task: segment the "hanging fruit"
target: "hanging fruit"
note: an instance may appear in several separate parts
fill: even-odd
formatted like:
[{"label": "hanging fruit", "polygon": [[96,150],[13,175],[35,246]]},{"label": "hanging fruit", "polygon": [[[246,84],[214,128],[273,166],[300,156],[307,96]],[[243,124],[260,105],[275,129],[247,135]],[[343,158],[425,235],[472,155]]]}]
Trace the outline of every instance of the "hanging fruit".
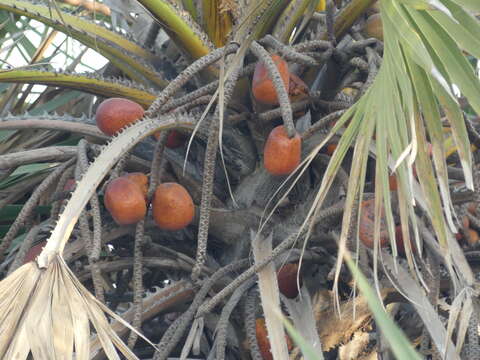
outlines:
[{"label": "hanging fruit", "polygon": [[273,129],[269,135],[264,148],[264,166],[269,173],[277,176],[290,174],[300,163],[301,157],[301,138],[299,134],[295,134],[295,137],[289,138],[283,125],[280,125]]},{"label": "hanging fruit", "polygon": [[97,126],[104,134],[112,136],[128,125],[133,123],[144,116],[144,110],[141,105],[131,100],[123,98],[109,98],[101,103],[98,107],[96,113],[96,120]]},{"label": "hanging fruit", "polygon": [[148,178],[144,173],[138,172],[133,172],[135,173],[131,173],[124,175],[125,178],[135,183],[139,188],[139,189],[144,195],[146,197],[148,189]]},{"label": "hanging fruit", "polygon": [[[168,135],[167,138],[165,146],[168,148],[172,149],[177,148],[183,145],[187,139],[187,135],[184,134],[176,130],[171,130]],[[156,132],[155,134],[154,132],[154,137],[158,140],[160,136],[160,132]]]},{"label": "hanging fruit", "polygon": [[[278,270],[277,275],[279,290],[282,294],[288,298],[292,299],[297,297],[299,293],[297,283],[297,275],[299,268],[298,263],[288,263],[283,266]],[[302,285],[302,280],[300,276],[300,288]]]},{"label": "hanging fruit", "polygon": [[[375,199],[370,199],[362,202],[361,216],[360,220],[359,229],[359,237],[362,243],[369,248],[373,249],[374,241],[374,229]],[[384,247],[388,245],[389,240],[386,222],[385,218],[382,216],[380,223],[380,247]]]},{"label": "hanging fruit", "polygon": [[[269,76],[267,69],[264,63],[258,62],[255,67],[252,83],[252,92],[255,99],[262,103],[270,105],[277,105],[279,104],[276,91],[273,82]],[[279,56],[274,53],[271,57],[277,67],[285,87],[288,93],[289,87],[290,75],[287,63]]]},{"label": "hanging fruit", "polygon": [[372,38],[372,37],[377,39],[381,41],[383,41],[383,28],[381,16],[379,13],[375,13],[369,17],[365,23],[363,30],[364,33],[367,37]]},{"label": "hanging fruit", "polygon": [[152,203],[154,221],[161,229],[168,230],[179,230],[190,224],[194,217],[195,211],[193,201],[189,193],[184,187],[177,183],[164,183],[157,186]]},{"label": "hanging fruit", "polygon": [[[268,334],[264,318],[256,318],[256,335],[257,341],[261,355],[263,360],[273,360],[273,356],[271,352],[271,348],[270,343],[268,338]],[[288,335],[285,336],[287,343],[288,350],[291,351],[293,347],[292,341]]]},{"label": "hanging fruit", "polygon": [[126,175],[115,179],[110,182],[105,189],[104,204],[107,209],[117,224],[122,225],[127,225],[136,223],[145,217],[147,210],[146,197],[146,193],[138,183],[132,180],[132,176],[130,180]]}]

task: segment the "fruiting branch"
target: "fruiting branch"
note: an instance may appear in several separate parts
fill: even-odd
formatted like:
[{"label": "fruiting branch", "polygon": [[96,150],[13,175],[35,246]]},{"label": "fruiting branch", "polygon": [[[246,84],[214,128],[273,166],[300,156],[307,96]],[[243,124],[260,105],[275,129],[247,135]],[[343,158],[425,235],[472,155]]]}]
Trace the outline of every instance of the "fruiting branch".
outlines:
[{"label": "fruiting branch", "polygon": [[38,265],[44,269],[56,255],[63,252],[64,247],[82,210],[98,186],[109,170],[120,158],[125,153],[141,140],[159,130],[164,130],[176,127],[183,127],[187,128],[193,124],[192,120],[180,115],[163,116],[159,119],[144,119],[127,128],[110,142],[83,176],[57,223],[47,244],[37,260]]}]

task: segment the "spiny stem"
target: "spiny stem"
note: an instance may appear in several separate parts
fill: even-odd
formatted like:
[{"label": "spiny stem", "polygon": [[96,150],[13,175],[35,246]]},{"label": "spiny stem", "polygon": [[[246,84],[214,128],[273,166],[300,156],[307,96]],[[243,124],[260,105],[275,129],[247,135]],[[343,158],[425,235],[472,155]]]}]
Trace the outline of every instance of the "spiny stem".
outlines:
[{"label": "spiny stem", "polygon": [[323,117],[317,121],[306,131],[302,134],[302,139],[305,140],[309,138],[314,135],[317,131],[324,128],[333,121],[341,117],[346,111],[347,110],[338,110]]},{"label": "spiny stem", "polygon": [[325,51],[333,48],[331,43],[329,41],[323,40],[309,40],[311,41],[306,41],[299,44],[293,45],[293,49],[298,52],[305,52],[318,49],[318,50],[322,50]]},{"label": "spiny stem", "polygon": [[[162,108],[162,113],[167,113],[181,106],[189,103],[203,96],[211,94],[217,89],[219,85],[219,81],[218,80],[210,82],[206,85],[183,96],[176,99],[172,99],[167,102]],[[251,64],[246,66],[241,69],[239,77],[249,76],[253,73],[255,64]]]},{"label": "spiny stem", "polygon": [[[101,249],[101,222],[98,198],[94,191],[90,199],[90,204],[92,207],[92,212],[89,213],[92,215],[94,225],[93,236],[90,230],[89,223],[86,210],[83,210],[80,216],[79,221],[80,230],[87,250],[88,259],[91,269],[92,279],[97,299],[102,302],[105,303],[104,291],[102,283],[101,272],[97,263]],[[75,170],[75,177],[77,181],[80,181],[89,164],[87,153],[87,142],[83,139],[78,142],[77,166]],[[94,218],[92,200],[96,196],[97,214],[97,219]],[[93,256],[97,254],[97,259]]]},{"label": "spiny stem", "polygon": [[[145,220],[143,219],[136,224],[134,251],[133,276],[133,306],[134,312],[132,322],[132,326],[139,332],[142,323],[141,318],[143,308],[143,304],[142,300],[143,296],[143,253],[144,231]],[[133,349],[137,340],[138,336],[137,332],[131,331],[127,343],[129,348]]]},{"label": "spiny stem", "polygon": [[[478,329],[479,323],[479,319],[478,308],[474,306],[469,322],[467,333],[468,338],[468,342],[465,346],[466,359],[476,359],[480,358],[480,347]],[[477,301],[475,298],[473,301]]]},{"label": "spiny stem", "polygon": [[161,161],[163,158],[163,154],[167,140],[169,131],[162,131],[158,139],[154,149],[154,155],[152,160],[150,170],[151,168],[150,174],[149,185],[147,197],[149,202],[151,201],[154,194],[156,188],[159,184],[161,180]]},{"label": "spiny stem", "polygon": [[178,112],[185,112],[197,106],[202,105],[208,104],[211,100],[212,96],[210,95],[204,95],[188,103],[178,107],[173,111]]},{"label": "spiny stem", "polygon": [[[295,232],[289,236],[274,248],[270,256],[257,264],[250,267],[237,277],[228,285],[199,308],[196,317],[199,317],[213,310],[219,303],[233,292],[237,288],[254,275],[265,266],[294,245],[296,241],[300,239],[306,233],[306,228],[301,232]],[[313,217],[312,216],[313,225],[317,224],[328,217],[336,215],[344,209],[337,204],[335,204],[328,208],[321,210]]]},{"label": "spiny stem", "polygon": [[360,71],[368,73],[369,69],[369,66],[367,62],[360,57],[355,57],[351,59],[350,58],[349,64],[359,69]]},{"label": "spiny stem", "polygon": [[[143,309],[143,252],[145,225],[145,220],[143,219],[136,225],[135,236],[133,274],[133,314],[132,325],[138,332],[142,324],[142,320],[141,317]],[[151,170],[147,195],[148,202],[150,203],[156,188],[159,182],[160,174],[160,164],[168,135],[168,131],[162,131],[158,140],[155,146],[153,158],[151,164]],[[128,340],[128,345],[132,350],[138,338],[138,333],[131,330]]]},{"label": "spiny stem", "polygon": [[152,360],[165,360],[176,345],[187,328],[191,323],[194,316],[198,308],[202,303],[204,299],[207,295],[211,288],[217,281],[226,276],[229,272],[236,271],[244,267],[248,264],[248,260],[244,259],[230,264],[218,270],[207,280],[206,280],[198,291],[188,310],[182,314],[181,318],[177,319],[164,334],[158,346],[161,352],[156,352]]},{"label": "spiny stem", "polygon": [[216,355],[215,359],[220,360],[225,360],[225,351],[227,343],[227,330],[230,316],[233,311],[242,298],[251,286],[252,287],[255,283],[256,279],[253,278],[243,284],[238,288],[234,292],[231,297],[222,309],[222,311],[216,327]]},{"label": "spiny stem", "polygon": [[218,80],[210,83],[206,85],[179,98],[170,100],[166,103],[162,109],[163,112],[168,112],[193,101],[200,97],[213,93],[218,87]]},{"label": "spiny stem", "polygon": [[373,83],[375,79],[378,72],[378,68],[375,59],[374,52],[371,48],[367,48],[366,51],[367,51],[368,65],[368,75],[366,80],[360,90],[357,94],[355,98],[356,101],[358,99],[365,94],[368,89]]},{"label": "spiny stem", "polygon": [[[62,192],[68,180],[72,178],[74,170],[74,166],[71,166],[66,169],[62,174],[58,182],[55,190],[55,194],[58,194]],[[60,212],[62,204],[63,204],[63,200],[58,200],[53,203],[51,210],[51,218],[55,220],[58,216]]]},{"label": "spiny stem", "polygon": [[157,131],[162,130],[166,130],[175,127],[189,128],[193,125],[191,120],[179,114],[174,116],[165,116],[159,119],[143,119],[127,127],[105,147],[85,173],[59,219],[47,243],[42,252],[37,259],[37,263],[40,268],[45,268],[54,259],[63,252],[65,245],[69,238],[76,222],[85,205],[93,194],[100,183],[111,168],[118,160],[134,146],[144,138]]},{"label": "spiny stem", "polygon": [[196,262],[193,268],[191,277],[193,281],[198,280],[203,266],[205,262],[207,246],[210,215],[210,209],[212,200],[214,176],[217,151],[219,142],[220,120],[220,106],[227,107],[239,75],[239,67],[232,74],[232,76],[226,81],[224,89],[224,99],[223,104],[218,104],[213,117],[210,121],[209,128],[209,132],[205,154],[202,189],[202,197],[200,207],[199,226],[197,240]]},{"label": "spiny stem", "polygon": [[217,61],[225,54],[229,54],[234,52],[238,49],[238,45],[234,44],[231,44],[225,47],[217,49],[195,61],[179,74],[161,93],[152,104],[146,113],[146,116],[155,116],[172,96],[196,74],[205,68],[211,65]]},{"label": "spiny stem", "polygon": [[296,51],[295,49],[282,43],[275,38],[271,35],[267,35],[258,43],[268,46],[272,47],[276,51],[280,53],[285,60],[290,61],[304,65],[309,66],[318,66],[319,64],[315,59],[309,56]]},{"label": "spiny stem", "polygon": [[252,360],[262,360],[263,358],[260,351],[256,335],[256,313],[257,293],[255,289],[251,289],[247,294],[245,300],[244,312],[245,326],[246,337],[249,345]]},{"label": "spiny stem", "polygon": [[191,278],[194,282],[198,279],[201,272],[201,268],[205,263],[207,247],[209,223],[210,219],[210,209],[212,198],[214,174],[218,144],[219,122],[215,117],[210,120],[209,133],[205,155],[202,189],[202,195],[200,207],[199,227],[198,230],[197,242],[196,263],[192,270]]},{"label": "spiny stem", "polygon": [[207,302],[200,307],[197,313],[197,317],[203,316],[217,306],[219,302],[223,300],[242,284],[254,275],[266,265],[269,263],[282,253],[293,245],[297,239],[299,235],[298,233],[294,233],[288,237],[273,250],[271,255],[267,258],[261,262],[252,266],[245,271],[241,274],[233,281],[213,297]]}]

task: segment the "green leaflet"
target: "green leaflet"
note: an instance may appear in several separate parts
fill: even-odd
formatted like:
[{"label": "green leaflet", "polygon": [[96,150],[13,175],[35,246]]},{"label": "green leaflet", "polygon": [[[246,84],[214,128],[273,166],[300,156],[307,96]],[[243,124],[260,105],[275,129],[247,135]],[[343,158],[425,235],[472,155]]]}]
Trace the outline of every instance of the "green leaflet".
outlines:
[{"label": "green leaflet", "polygon": [[[382,19],[387,18],[393,26],[394,23],[395,30],[390,30],[395,33],[395,37],[398,37],[398,41],[403,43],[410,48],[411,54],[417,63],[424,67],[426,71],[431,72],[434,66],[430,56],[425,46],[409,22],[404,11],[396,1],[381,1],[382,11]],[[384,29],[385,33],[389,29]]]},{"label": "green leaflet", "polygon": [[252,20],[252,35],[254,40],[259,39],[265,35],[270,32],[276,21],[289,2],[288,0],[265,0],[260,3],[255,1],[251,2],[256,6],[251,12],[248,16],[256,16],[256,18]]},{"label": "green leaflet", "polygon": [[474,17],[466,12],[459,6],[454,3],[450,0],[444,0],[445,4],[451,12],[456,22],[444,14],[437,11],[429,11],[428,14],[432,16],[455,41],[459,47],[475,56],[476,58],[480,58],[480,24]]},{"label": "green leaflet", "polygon": [[477,113],[480,113],[480,83],[471,65],[461,52],[453,39],[438,25],[433,18],[426,13],[409,11],[430,45],[435,49],[436,54],[440,54],[439,59],[444,66],[446,71],[451,78],[452,82],[458,86],[463,94],[467,97],[472,106]]},{"label": "green leaflet", "polygon": [[90,76],[77,74],[59,73],[35,70],[11,70],[9,71],[0,72],[0,82],[40,84],[54,86],[59,86],[87,92],[96,95],[106,97],[121,97],[128,98],[146,107],[147,107],[155,100],[155,94],[151,91],[133,87],[133,83],[124,83],[109,79],[97,78]]},{"label": "green leaflet", "polygon": [[[472,11],[479,12],[480,12],[480,2],[477,0],[456,0],[457,3],[461,6]],[[441,1],[444,2],[444,0]]]},{"label": "green leaflet", "polygon": [[72,29],[75,31],[81,31],[93,37],[96,36],[114,43],[123,48],[123,49],[146,59],[153,58],[153,54],[139,45],[127,39],[125,36],[77,16],[69,14],[61,11],[62,17],[69,26],[68,31],[63,23],[59,24],[62,20],[56,11],[50,11],[48,7],[27,1],[17,0],[0,0],[0,8],[29,18],[33,18],[50,26],[54,27],[53,24],[59,27],[58,30],[67,33]]}]

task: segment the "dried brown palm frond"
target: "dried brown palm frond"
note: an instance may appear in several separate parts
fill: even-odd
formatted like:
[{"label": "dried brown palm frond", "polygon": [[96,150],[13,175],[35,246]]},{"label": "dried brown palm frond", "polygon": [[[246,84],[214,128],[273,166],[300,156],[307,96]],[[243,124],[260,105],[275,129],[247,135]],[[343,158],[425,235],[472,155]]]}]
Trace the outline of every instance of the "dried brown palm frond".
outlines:
[{"label": "dried brown palm frond", "polygon": [[119,317],[101,303],[79,282],[66,264],[61,256],[57,254],[46,269],[40,269],[34,261],[24,265],[0,283],[0,290],[4,312],[0,320],[1,324],[0,352],[3,359],[26,359],[30,352],[37,359],[72,359],[75,350],[75,359],[90,359],[90,323],[100,337],[106,356],[110,359],[119,359],[116,348],[128,359],[138,359],[111,328],[105,312],[118,319]]}]

